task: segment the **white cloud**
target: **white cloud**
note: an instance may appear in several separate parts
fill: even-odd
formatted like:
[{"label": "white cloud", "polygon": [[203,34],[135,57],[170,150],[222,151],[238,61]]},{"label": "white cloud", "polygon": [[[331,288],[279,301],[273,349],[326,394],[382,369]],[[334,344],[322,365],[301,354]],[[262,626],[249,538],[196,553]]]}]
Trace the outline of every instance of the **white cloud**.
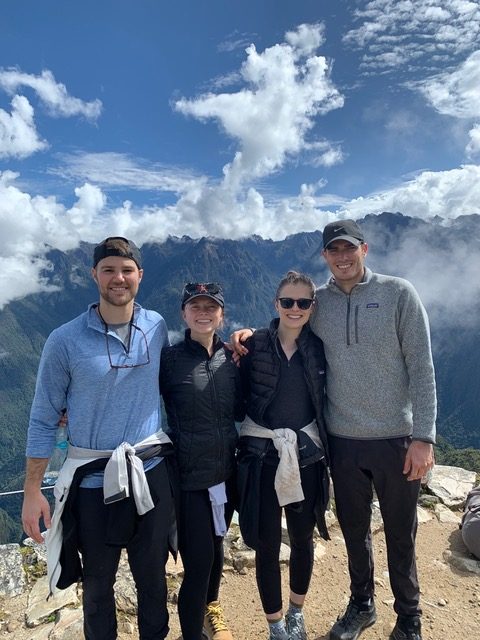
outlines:
[{"label": "white cloud", "polygon": [[410,216],[426,219],[438,216],[447,219],[474,213],[480,213],[480,166],[471,164],[459,168],[440,172],[424,171],[414,178],[398,186],[363,197],[356,198],[345,204],[341,209],[344,214],[358,219],[369,213],[380,213],[384,211],[398,211]]},{"label": "white cloud", "polygon": [[421,83],[414,85],[425,97],[430,104],[440,113],[458,118],[475,118],[480,117],[480,50],[472,54],[452,72],[441,73]]},{"label": "white cloud", "polygon": [[[478,120],[480,116],[480,50],[473,53],[455,69],[438,74],[424,81],[414,83],[410,83],[410,87],[420,92],[431,106],[440,114],[467,121]],[[480,144],[479,137],[479,125],[475,123],[469,132],[469,140],[465,149],[466,157],[470,159],[478,153]]]},{"label": "white cloud", "polygon": [[220,43],[217,48],[219,52],[232,52],[236,50],[245,49],[249,45],[256,34],[239,33],[236,29],[226,37],[225,40]]},{"label": "white cloud", "polygon": [[106,196],[98,186],[87,183],[75,189],[76,201],[68,209],[53,196],[32,196],[16,185],[17,174],[7,171],[0,175],[0,227],[2,231],[2,242],[0,246],[0,307],[9,301],[37,291],[46,290],[47,286],[40,273],[49,266],[45,256],[51,247],[66,251],[77,247],[80,241],[96,242],[109,235],[122,235],[131,238],[140,244],[150,241],[164,241],[168,235],[188,235],[195,237],[210,235],[221,237],[238,238],[255,233],[278,239],[302,229],[315,230],[331,219],[332,214],[320,212],[316,205],[316,191],[324,186],[323,182],[303,188],[298,198],[268,204],[255,189],[250,188],[241,199],[224,185],[212,185],[206,182],[194,181],[186,183],[175,205],[164,207],[152,207],[136,208],[129,200],[116,208],[109,208]]},{"label": "white cloud", "polygon": [[345,157],[340,145],[332,145],[326,141],[322,141],[306,147],[316,151],[316,154],[311,162],[312,166],[317,167],[331,167],[335,165],[340,164],[344,161]]},{"label": "white cloud", "polygon": [[406,229],[389,244],[390,249],[382,267],[376,254],[376,246],[383,246],[387,238],[370,238],[370,254],[367,262],[375,265],[373,270],[377,270],[406,278],[416,287],[427,310],[432,324],[441,327],[444,331],[450,327],[467,327],[476,328],[478,324],[478,315],[472,312],[472,305],[476,306],[480,296],[480,280],[477,275],[480,271],[480,255],[471,250],[471,246],[462,240],[453,231],[449,238],[441,243],[432,238],[432,226],[425,227],[416,227],[412,230]]},{"label": "white cloud", "polygon": [[33,258],[28,255],[19,255],[9,258],[0,257],[0,309],[9,302],[15,299],[19,299],[27,295],[44,291],[53,291],[57,289],[53,286],[49,286],[45,278],[41,276],[42,271],[48,271],[50,267],[48,261],[42,258]]},{"label": "white cloud", "polygon": [[471,158],[477,155],[480,155],[480,124],[476,124],[469,132],[469,136],[470,140],[466,148],[467,157]]},{"label": "white cloud", "polygon": [[317,23],[315,24],[301,24],[293,31],[288,31],[285,35],[286,42],[303,55],[309,55],[314,54],[317,49],[325,42],[325,28],[323,23]]},{"label": "white cloud", "polygon": [[380,69],[391,72],[406,64],[413,65],[417,68],[428,68],[435,64],[438,70],[447,63],[451,64],[451,56],[459,56],[477,48],[480,37],[480,3],[464,0],[370,0],[354,12],[354,18],[360,25],[347,32],[344,38],[345,44],[364,51],[362,69]]},{"label": "white cloud", "polygon": [[90,102],[86,102],[78,98],[69,95],[65,85],[57,82],[51,71],[45,70],[38,76],[22,72],[17,69],[8,69],[0,68],[0,87],[12,95],[24,86],[34,90],[51,115],[57,117],[83,116],[89,120],[95,121],[101,115],[102,103],[97,99]]},{"label": "white cloud", "polygon": [[313,51],[323,42],[323,25],[301,25],[297,30],[286,35],[287,42],[272,46],[259,54],[252,44],[247,49],[247,58],[241,69],[241,76],[246,87],[234,93],[206,94],[191,100],[184,98],[175,102],[175,107],[179,112],[202,120],[216,119],[228,136],[238,141],[240,147],[233,160],[224,167],[225,187],[235,191],[248,179],[263,177],[279,170],[290,157],[297,155],[307,146],[307,135],[314,125],[315,116],[343,106],[343,98],[330,80],[330,65],[324,57],[313,55]]},{"label": "white cloud", "polygon": [[[241,88],[234,92],[201,94],[197,99],[180,99],[175,106],[179,112],[200,119],[215,119],[230,139],[238,145],[220,180],[213,180],[190,171],[153,164],[117,153],[74,154],[57,156],[59,165],[47,172],[71,181],[76,202],[68,208],[54,196],[31,195],[15,181],[17,176],[11,172],[0,173],[0,227],[3,233],[0,254],[0,304],[46,287],[40,272],[49,266],[45,258],[50,246],[64,251],[75,248],[81,240],[95,242],[109,235],[124,235],[141,244],[148,241],[163,241],[168,235],[213,236],[235,239],[254,234],[279,240],[292,233],[316,230],[338,217],[359,217],[388,210],[425,218],[437,216],[449,218],[480,211],[480,167],[472,164],[444,172],[423,172],[408,181],[385,190],[348,201],[338,195],[325,192],[326,179],[302,185],[297,195],[286,198],[255,188],[251,183],[282,169],[289,160],[296,159],[318,166],[328,167],[344,160],[340,143],[323,140],[321,133],[312,130],[320,125],[320,116],[343,105],[343,98],[332,82],[330,62],[316,53],[324,38],[323,25],[303,25],[285,35],[285,41],[259,52],[251,44],[239,73]],[[48,107],[58,115],[80,114],[93,119],[99,115],[99,102],[83,103],[70,98],[48,71],[38,77],[11,71],[0,71],[0,85],[12,92],[23,86],[33,88]],[[174,194],[176,200],[167,206],[138,207],[130,200],[115,208],[108,201],[106,191],[122,188]],[[11,113],[22,113],[24,122],[29,123],[34,133],[33,110],[24,96],[14,96]],[[411,126],[408,116],[400,114],[389,123],[389,132],[404,136]],[[472,157],[478,150],[479,124],[470,131],[470,149]],[[380,33],[384,43],[393,46],[388,33]],[[466,95],[463,84],[458,81],[451,86],[462,87],[458,94]],[[374,0],[372,10],[380,5]]]},{"label": "white cloud", "polygon": [[27,99],[22,96],[14,96],[11,102],[13,112],[9,113],[0,108],[0,158],[14,157],[19,158],[24,158],[36,152],[47,148],[47,143],[39,138],[34,121],[34,114],[33,109]]},{"label": "white cloud", "polygon": [[50,247],[65,251],[75,248],[81,241],[96,242],[109,235],[122,235],[131,238],[140,244],[165,240],[168,235],[213,236],[235,239],[255,234],[278,240],[296,232],[320,229],[327,223],[339,217],[361,218],[367,214],[385,211],[400,211],[408,215],[425,219],[435,217],[454,218],[460,215],[480,212],[480,166],[470,164],[454,170],[441,172],[424,172],[409,181],[385,191],[348,201],[333,194],[325,193],[326,181],[302,185],[297,197],[265,199],[255,188],[249,188],[245,193],[232,191],[227,184],[211,184],[206,179],[185,183],[175,204],[164,207],[137,207],[127,200],[120,207],[110,208],[103,190],[87,182],[75,189],[76,200],[69,209],[54,197],[32,196],[15,184],[16,174],[7,171],[0,175],[0,227],[2,231],[2,242],[0,246],[0,306],[11,300],[47,288],[40,272],[48,266],[45,257]]},{"label": "white cloud", "polygon": [[142,191],[146,190],[179,193],[185,190],[190,185],[199,181],[204,182],[202,178],[193,173],[181,168],[147,164],[124,154],[111,152],[95,153],[78,153],[72,154],[58,154],[59,164],[48,169],[48,173],[67,179],[76,181],[83,180],[111,189],[120,188],[128,188]]}]

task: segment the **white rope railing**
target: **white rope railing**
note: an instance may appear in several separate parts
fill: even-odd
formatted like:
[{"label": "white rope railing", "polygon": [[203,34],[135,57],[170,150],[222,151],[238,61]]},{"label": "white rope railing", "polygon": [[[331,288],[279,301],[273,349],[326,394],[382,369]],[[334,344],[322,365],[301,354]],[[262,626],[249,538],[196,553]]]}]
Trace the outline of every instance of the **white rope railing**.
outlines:
[{"label": "white rope railing", "polygon": [[[0,492],[0,497],[3,496],[12,495],[17,494],[24,493],[24,492],[23,488],[22,490],[17,490],[6,492]],[[54,488],[54,486],[47,486],[39,488],[43,491],[50,490]]]}]

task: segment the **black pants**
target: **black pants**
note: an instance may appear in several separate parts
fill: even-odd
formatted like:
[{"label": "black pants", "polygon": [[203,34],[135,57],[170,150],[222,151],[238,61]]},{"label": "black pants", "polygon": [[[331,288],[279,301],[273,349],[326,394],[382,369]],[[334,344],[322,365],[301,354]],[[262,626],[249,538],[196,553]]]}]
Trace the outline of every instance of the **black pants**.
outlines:
[{"label": "black pants", "polygon": [[103,501],[103,489],[80,489],[75,507],[78,525],[78,533],[83,569],[83,591],[84,633],[86,640],[116,640],[117,630],[114,594],[114,585],[122,547],[127,549],[129,563],[135,583],[138,599],[138,618],[139,636],[141,640],[162,640],[168,633],[167,589],[165,575],[165,566],[168,556],[168,535],[174,515],[173,501],[165,463],[161,462],[146,474],[155,507],[143,516],[137,515],[133,497],[107,506]]},{"label": "black pants", "polygon": [[[208,489],[197,491],[180,491],[179,549],[184,567],[184,575],[178,598],[178,610],[183,640],[201,640],[206,603],[218,600],[219,591],[224,559],[223,537],[215,535],[211,504]],[[228,528],[233,514],[233,508],[229,499],[225,509],[225,517]],[[227,499],[230,495],[230,483],[227,483]]]},{"label": "black pants", "polygon": [[[281,576],[279,557],[281,542],[281,521],[282,511],[274,488],[275,466],[263,464],[260,486],[260,497],[259,544],[256,554],[256,578],[263,609],[266,614],[272,614],[282,609]],[[291,550],[289,576],[291,590],[301,596],[307,593],[313,568],[313,532],[316,521],[314,511],[318,488],[316,463],[301,469],[301,479],[305,500],[292,508],[286,506],[285,511]]]},{"label": "black pants", "polygon": [[399,615],[420,615],[418,583],[415,556],[415,540],[417,528],[417,515],[416,510],[420,481],[408,481],[402,471],[410,438],[400,438],[380,440],[358,440],[329,437],[331,473],[334,487],[337,515],[345,540],[348,554],[352,596],[364,600],[374,596],[374,565],[370,525],[373,486],[377,494],[384,523],[390,581],[395,600],[394,609]]}]

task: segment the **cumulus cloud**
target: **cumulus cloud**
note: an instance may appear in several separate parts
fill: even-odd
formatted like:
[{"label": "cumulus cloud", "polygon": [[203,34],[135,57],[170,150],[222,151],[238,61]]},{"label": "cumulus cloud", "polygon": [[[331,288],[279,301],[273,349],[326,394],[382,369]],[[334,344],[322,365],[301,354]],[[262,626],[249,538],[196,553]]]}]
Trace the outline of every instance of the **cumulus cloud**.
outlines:
[{"label": "cumulus cloud", "polygon": [[[200,119],[215,118],[230,137],[237,141],[238,149],[231,162],[225,166],[222,180],[215,180],[173,167],[148,164],[126,155],[111,153],[57,155],[58,163],[47,172],[70,182],[76,198],[74,204],[68,208],[53,196],[33,196],[23,191],[17,183],[15,174],[6,171],[0,178],[0,224],[4,230],[5,245],[0,250],[0,258],[8,263],[8,269],[19,266],[16,277],[2,283],[0,303],[46,287],[40,273],[48,266],[45,257],[50,247],[66,250],[76,247],[81,240],[95,242],[108,235],[126,235],[141,244],[148,241],[162,241],[169,235],[212,236],[238,238],[257,233],[277,239],[298,231],[318,229],[335,216],[331,211],[322,211],[319,205],[336,201],[334,196],[321,194],[325,181],[302,186],[297,196],[279,200],[261,193],[248,183],[281,169],[290,158],[298,157],[317,166],[327,167],[342,161],[343,155],[340,145],[323,139],[311,141],[308,136],[314,126],[316,117],[342,106],[343,98],[330,80],[330,65],[324,57],[314,54],[324,40],[323,25],[303,25],[285,35],[285,42],[258,53],[252,44],[238,75],[244,88],[234,93],[205,94],[194,100],[183,99],[176,103],[177,111]],[[12,93],[25,85],[34,89],[51,112],[60,115],[79,113],[93,118],[99,115],[99,104],[72,100],[48,71],[37,77],[14,70],[0,71],[0,86]],[[105,192],[123,188],[173,193],[176,201],[168,206],[136,207],[130,200],[117,207],[110,207]]]},{"label": "cumulus cloud", "polygon": [[76,248],[81,241],[96,242],[109,235],[120,235],[130,237],[141,245],[146,242],[164,241],[169,235],[212,236],[238,238],[257,233],[277,239],[302,229],[313,230],[321,227],[332,218],[332,214],[318,211],[316,193],[324,186],[322,181],[315,185],[305,186],[296,198],[269,203],[252,187],[239,202],[227,187],[199,181],[186,182],[175,204],[163,207],[136,207],[128,200],[118,207],[109,207],[107,197],[99,186],[86,183],[74,189],[75,202],[68,208],[54,196],[30,195],[17,185],[18,175],[8,170],[0,175],[0,227],[2,231],[2,242],[0,246],[0,307],[9,301],[37,291],[46,290],[47,285],[40,274],[49,266],[45,256],[52,247],[64,251]]},{"label": "cumulus cloud", "polygon": [[309,55],[314,54],[317,49],[324,43],[325,39],[324,35],[325,29],[323,23],[318,23],[314,24],[302,24],[292,31],[288,31],[285,35],[285,41],[295,49],[305,55]]},{"label": "cumulus cloud", "polygon": [[354,19],[359,25],[348,31],[344,37],[344,44],[363,51],[362,67],[365,71],[382,69],[391,72],[407,64],[417,68],[430,69],[432,65],[438,68],[451,63],[451,57],[461,55],[476,49],[480,38],[480,3],[466,0],[370,0],[354,12]]},{"label": "cumulus cloud", "polygon": [[322,141],[310,145],[306,145],[306,149],[310,149],[315,152],[312,160],[311,161],[312,166],[317,167],[330,167],[342,163],[345,157],[340,145],[335,145],[326,141]]},{"label": "cumulus cloud", "polygon": [[477,121],[469,132],[469,140],[465,148],[466,158],[473,158],[479,152],[479,127],[477,123],[480,116],[480,51],[476,51],[454,69],[437,74],[426,80],[408,84],[411,88],[420,92],[425,98],[428,104],[434,108],[438,113],[460,120],[469,121]]},{"label": "cumulus cloud", "polygon": [[33,258],[28,255],[20,255],[10,258],[5,258],[0,255],[0,310],[10,301],[21,298],[30,294],[45,291],[53,291],[57,289],[55,286],[49,285],[46,278],[41,276],[42,273],[49,270],[51,266],[45,258]]},{"label": "cumulus cloud", "polygon": [[444,72],[415,85],[428,101],[439,113],[459,118],[475,118],[480,117],[480,50],[472,54],[452,72]]},{"label": "cumulus cloud", "polygon": [[[0,175],[0,227],[3,231],[0,248],[0,305],[33,292],[45,290],[47,286],[40,273],[48,267],[45,256],[51,247],[65,251],[75,248],[81,240],[94,243],[109,235],[121,235],[130,237],[140,244],[165,240],[168,235],[213,236],[236,239],[256,233],[277,240],[294,233],[321,229],[326,223],[342,217],[362,218],[367,214],[385,211],[400,211],[408,215],[425,219],[438,216],[449,220],[463,214],[480,213],[480,166],[466,165],[458,169],[442,172],[424,172],[404,183],[384,191],[348,201],[325,191],[326,180],[302,185],[297,196],[285,198],[263,196],[253,188],[249,188],[241,199],[225,185],[198,181],[185,182],[174,204],[162,207],[135,207],[129,200],[115,208],[109,207],[108,199],[100,187],[87,182],[75,189],[75,203],[68,209],[53,196],[31,196],[16,184],[16,174],[7,171]],[[425,267],[425,273],[441,272],[442,258],[438,257]],[[421,253],[399,253],[399,258],[407,254],[406,267],[411,261],[411,256]],[[399,272],[410,278],[413,272],[405,270]],[[392,262],[392,266],[403,266]]]},{"label": "cumulus cloud", "polygon": [[11,102],[12,108],[11,114],[0,108],[0,158],[12,157],[19,158],[25,158],[36,152],[44,149],[48,146],[46,142],[40,139],[37,132],[34,121],[34,112],[32,107],[25,96],[14,96]]},{"label": "cumulus cloud", "polygon": [[280,169],[289,158],[296,156],[306,147],[308,134],[315,124],[315,116],[324,114],[343,105],[343,98],[330,79],[331,68],[325,57],[313,54],[323,41],[323,25],[311,25],[301,25],[295,30],[286,34],[284,43],[275,45],[259,53],[253,44],[247,48],[247,58],[240,71],[243,82],[246,86],[237,92],[202,95],[195,99],[182,98],[175,103],[175,108],[185,115],[189,115],[201,120],[216,119],[225,133],[238,142],[239,148],[232,161],[224,167],[225,185],[235,190],[248,179],[260,178]]},{"label": "cumulus cloud", "polygon": [[364,197],[356,198],[343,205],[342,210],[345,214],[358,219],[369,213],[380,213],[384,211],[399,211],[414,217],[426,219],[438,216],[447,219],[455,218],[461,215],[480,213],[480,166],[469,164],[456,169],[438,172],[424,171],[412,179],[386,190],[377,192]]},{"label": "cumulus cloud", "polygon": [[14,185],[16,174],[8,171],[0,175],[0,226],[2,230],[2,245],[0,251],[0,308],[9,301],[31,293],[48,289],[45,279],[41,276],[42,270],[48,270],[49,264],[44,255],[50,246],[63,250],[73,249],[78,244],[80,237],[74,223],[69,223],[64,207],[59,204],[54,197],[29,196]]},{"label": "cumulus cloud", "polygon": [[467,156],[471,158],[475,156],[480,155],[480,124],[476,124],[469,132],[469,136],[470,140],[466,148]]},{"label": "cumulus cloud", "polygon": [[[71,183],[75,202],[67,207],[53,195],[31,195],[12,172],[0,173],[0,227],[3,233],[0,254],[0,306],[13,299],[48,287],[41,273],[49,267],[45,257],[51,247],[65,251],[76,247],[81,240],[95,242],[109,235],[125,235],[139,243],[162,241],[169,235],[214,236],[235,239],[254,234],[278,240],[292,233],[317,230],[338,217],[361,218],[367,214],[391,210],[426,219],[437,215],[449,219],[459,215],[480,212],[480,168],[472,163],[450,171],[436,172],[425,171],[398,185],[350,201],[326,191],[327,182],[324,178],[301,186],[298,194],[284,197],[264,189],[261,194],[256,181],[280,170],[292,159],[318,167],[329,167],[344,160],[344,153],[339,143],[321,138],[321,116],[343,105],[343,98],[331,80],[331,64],[317,52],[324,39],[323,25],[302,25],[297,29],[287,33],[283,42],[259,52],[251,44],[236,78],[242,84],[234,92],[206,93],[194,99],[183,98],[175,103],[177,112],[202,120],[215,120],[236,146],[218,181],[191,171],[149,163],[118,153],[108,153],[57,155],[58,165],[47,171]],[[71,102],[48,71],[39,76],[0,70],[0,86],[12,93],[26,86],[34,89],[44,104],[56,115],[76,114],[93,119],[99,115],[100,103]],[[139,207],[129,200],[114,208],[106,194],[115,189],[147,190],[158,193],[168,192],[174,195],[169,205]],[[0,127],[10,125],[13,114],[21,114],[39,149],[46,143],[38,139],[33,120],[33,110],[25,96],[15,95],[12,101],[12,114],[0,113]],[[480,125],[471,123],[469,150],[471,157],[479,150]],[[404,135],[410,123],[406,117],[391,122],[391,130]],[[465,86],[459,80],[451,83],[458,95],[466,96]],[[0,136],[0,153],[13,155],[13,150],[2,146],[9,136]],[[465,66],[473,80],[476,57],[470,56],[470,65]],[[389,33],[379,33],[383,44],[389,45]],[[32,152],[24,142],[25,154]],[[97,104],[90,111],[84,106]]]},{"label": "cumulus cloud", "polygon": [[86,102],[69,94],[64,84],[57,82],[52,72],[45,69],[40,75],[32,75],[13,68],[5,69],[0,67],[0,87],[8,93],[13,95],[22,88],[27,87],[33,90],[51,115],[55,117],[62,117],[81,116],[94,121],[101,115],[102,103],[97,99],[90,102]]}]

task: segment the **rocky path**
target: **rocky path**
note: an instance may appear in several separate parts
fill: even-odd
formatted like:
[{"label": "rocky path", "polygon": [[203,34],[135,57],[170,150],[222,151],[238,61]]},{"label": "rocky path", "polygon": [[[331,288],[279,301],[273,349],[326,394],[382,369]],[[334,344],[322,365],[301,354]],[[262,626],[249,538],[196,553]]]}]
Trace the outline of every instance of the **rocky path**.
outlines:
[{"label": "rocky path", "polygon": [[[457,569],[450,560],[450,556],[465,555],[457,525],[453,522],[439,522],[436,517],[419,526],[418,543],[418,564],[421,583],[424,615],[424,640],[475,640],[480,637],[480,574]],[[327,640],[328,631],[336,616],[344,607],[348,598],[348,579],[344,544],[339,529],[334,525],[331,529],[332,540],[327,543],[318,542],[313,579],[305,610],[309,640]],[[266,628],[257,595],[254,572],[252,568],[239,571],[226,567],[221,594],[223,605],[235,640],[263,640],[267,638]],[[374,533],[378,622],[362,635],[362,640],[382,640],[387,639],[395,620],[387,573],[385,544],[382,529]],[[18,640],[46,640],[53,627],[46,622],[35,629],[25,628],[25,615],[28,598],[25,594],[0,602],[0,613],[5,621],[2,625],[2,637]],[[138,638],[133,616],[122,611],[120,639],[125,640]],[[83,635],[74,624],[67,633],[50,636],[50,640],[75,640]],[[176,640],[180,637],[179,627],[174,604],[171,604],[171,631],[169,638]],[[285,590],[287,594],[288,567],[282,568]],[[471,564],[480,571],[480,562]]]}]

